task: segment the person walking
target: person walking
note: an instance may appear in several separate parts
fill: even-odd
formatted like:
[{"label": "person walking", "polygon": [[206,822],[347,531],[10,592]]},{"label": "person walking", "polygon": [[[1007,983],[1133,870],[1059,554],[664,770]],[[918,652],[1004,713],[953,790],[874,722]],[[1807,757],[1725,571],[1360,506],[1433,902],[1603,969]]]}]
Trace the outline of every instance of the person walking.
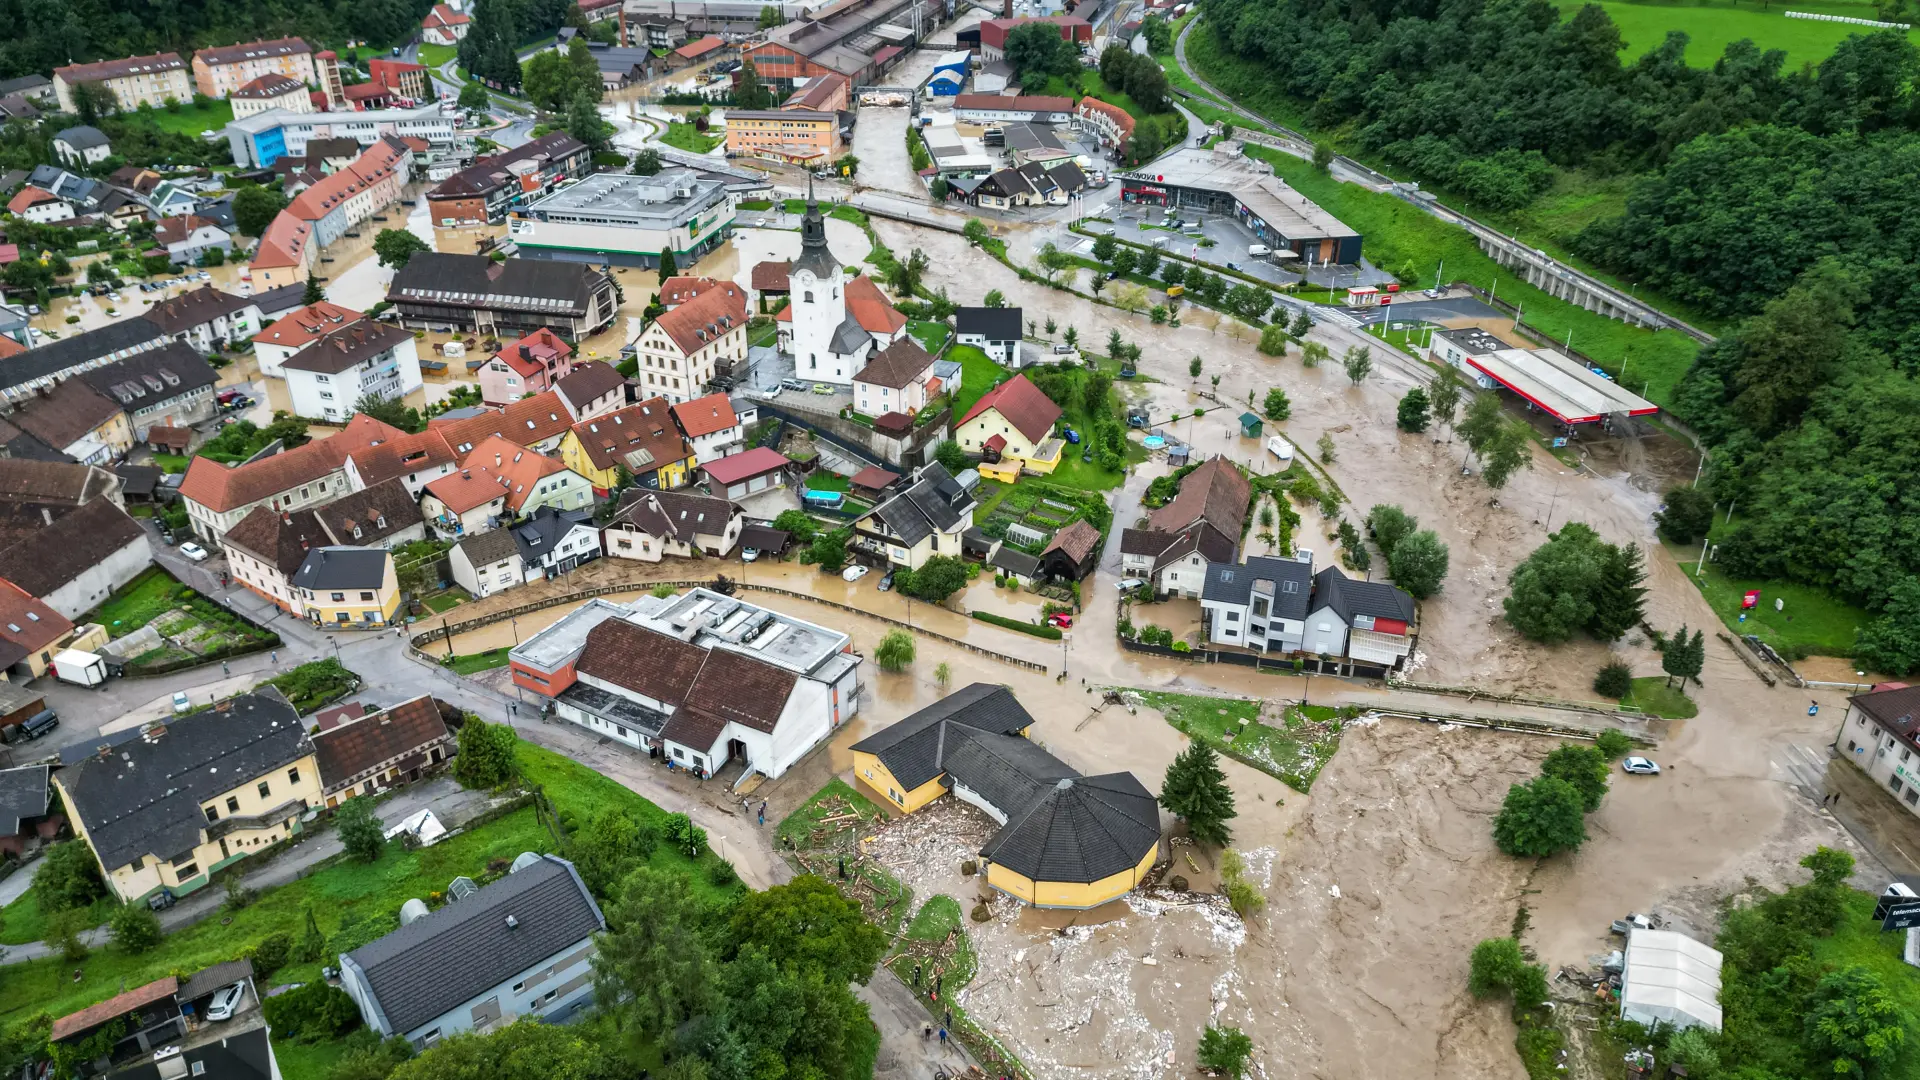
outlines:
[{"label": "person walking", "polygon": [[758,812],[758,819],[759,825],[764,826],[766,822],[766,814],[767,804],[764,800],[760,806]]}]

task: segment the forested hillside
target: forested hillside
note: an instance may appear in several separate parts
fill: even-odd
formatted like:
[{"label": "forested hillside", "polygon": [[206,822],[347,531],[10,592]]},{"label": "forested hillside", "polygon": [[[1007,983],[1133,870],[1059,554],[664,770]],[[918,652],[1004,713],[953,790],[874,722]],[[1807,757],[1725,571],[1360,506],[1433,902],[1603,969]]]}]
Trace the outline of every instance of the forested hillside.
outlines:
[{"label": "forested hillside", "polygon": [[357,39],[379,44],[400,42],[414,35],[433,0],[0,0],[0,25],[9,29],[0,39],[0,79],[45,72],[64,64],[171,50],[185,54],[198,47],[293,35],[319,43]]},{"label": "forested hillside", "polygon": [[1920,53],[1900,31],[1862,31],[1817,65],[1785,72],[1782,53],[1735,41],[1711,68],[1687,67],[1683,34],[1623,63],[1620,34],[1606,11],[1589,4],[1567,19],[1542,0],[1200,0],[1211,43],[1270,73],[1271,87],[1318,131],[1334,132],[1405,173],[1497,210],[1520,210],[1539,198],[1562,172],[1628,178],[1626,209],[1591,222],[1572,241],[1578,254],[1600,267],[1715,317],[1742,321],[1699,357],[1671,407],[1713,448],[1708,478],[1716,498],[1738,510],[1719,557],[1730,574],[1818,584],[1883,616],[1861,635],[1862,657],[1882,671],[1920,669],[1920,348],[1920,217],[1912,200],[1920,165]]}]

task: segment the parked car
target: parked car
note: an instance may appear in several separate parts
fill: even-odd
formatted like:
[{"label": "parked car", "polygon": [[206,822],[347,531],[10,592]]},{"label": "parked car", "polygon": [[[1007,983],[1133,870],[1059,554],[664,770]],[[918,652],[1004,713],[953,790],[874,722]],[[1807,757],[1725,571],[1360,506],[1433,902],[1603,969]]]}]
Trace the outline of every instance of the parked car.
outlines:
[{"label": "parked car", "polygon": [[812,393],[820,395],[830,395],[835,393],[835,389],[831,385],[822,383],[813,383],[811,389]]},{"label": "parked car", "polygon": [[231,1018],[240,1006],[245,994],[245,983],[237,982],[215,992],[209,1004],[206,1019],[211,1022],[225,1021]]},{"label": "parked car", "polygon": [[43,709],[22,723],[6,730],[9,742],[32,741],[50,732],[60,725],[56,712],[52,709]]},{"label": "parked car", "polygon": [[869,573],[871,569],[863,565],[855,564],[847,567],[842,573],[843,580],[850,583],[857,581]]},{"label": "parked car", "polygon": [[810,384],[804,380],[795,378],[782,380],[781,386],[786,389],[794,390],[804,392],[810,389]]},{"label": "parked car", "polygon": [[188,694],[184,691],[176,691],[172,697],[172,709],[175,714],[189,713],[193,707]]},{"label": "parked car", "polygon": [[753,547],[743,547],[741,554],[742,562],[751,562],[756,561],[760,553],[758,549]]},{"label": "parked car", "polygon": [[1661,770],[1658,764],[1647,758],[1638,756],[1629,756],[1622,761],[1623,770],[1629,774],[1646,775],[1659,775]]},{"label": "parked car", "polygon": [[1117,584],[1118,591],[1127,592],[1141,587],[1147,585],[1147,580],[1134,577],[1128,577],[1120,580]]},{"label": "parked car", "polygon": [[1067,613],[1056,613],[1047,617],[1046,621],[1047,625],[1059,629],[1071,629],[1074,617]]},{"label": "parked car", "polygon": [[179,551],[185,557],[196,562],[205,560],[210,556],[206,549],[194,542],[187,542],[180,546]]},{"label": "parked car", "polygon": [[1055,355],[1071,355],[1075,350],[1074,346],[1063,343],[1057,343],[1052,346],[1052,353]]},{"label": "parked car", "polygon": [[890,591],[893,587],[894,580],[892,572],[887,572],[877,583],[877,588],[881,591]]},{"label": "parked car", "polygon": [[1080,433],[1069,427],[1062,430],[1064,437],[1069,444],[1078,445],[1081,441]]}]

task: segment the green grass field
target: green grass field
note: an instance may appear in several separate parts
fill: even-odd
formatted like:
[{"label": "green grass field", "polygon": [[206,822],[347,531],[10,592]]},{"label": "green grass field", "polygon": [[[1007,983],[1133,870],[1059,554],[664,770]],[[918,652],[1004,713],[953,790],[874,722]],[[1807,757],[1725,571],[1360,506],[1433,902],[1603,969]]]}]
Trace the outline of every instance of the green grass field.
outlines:
[{"label": "green grass field", "polygon": [[915,320],[909,323],[908,332],[928,353],[936,353],[946,341],[951,332],[944,322]]},{"label": "green grass field", "polygon": [[[1811,655],[1848,656],[1852,654],[1856,630],[1873,618],[1867,611],[1846,603],[1817,588],[1794,583],[1731,579],[1710,562],[1703,577],[1695,577],[1700,549],[1682,550],[1669,545],[1669,550],[1733,634],[1754,634],[1782,652],[1799,647]],[[1758,603],[1741,622],[1741,604],[1745,591],[1756,589],[1761,593]],[[1775,611],[1774,600],[1783,600],[1781,610]]]},{"label": "green grass field", "polygon": [[1697,715],[1697,707],[1680,686],[1668,686],[1668,679],[1664,676],[1634,678],[1631,693],[1620,701],[1622,705],[1637,707],[1647,713],[1671,719],[1686,719]]},{"label": "green grass field", "polygon": [[723,136],[704,133],[697,130],[693,124],[682,122],[671,122],[665,134],[661,136],[661,141],[667,145],[697,154],[706,154],[725,140]]},{"label": "green grass field", "polygon": [[[1865,3],[1781,3],[1729,0],[1689,0],[1685,2],[1623,2],[1619,0],[1598,0],[1619,28],[1625,43],[1619,53],[1624,63],[1637,58],[1661,43],[1669,31],[1682,31],[1690,37],[1686,57],[1690,66],[1709,68],[1722,56],[1728,43],[1749,38],[1763,50],[1780,49],[1787,53],[1785,72],[1822,60],[1852,34],[1874,33],[1873,27],[1787,18],[1786,10],[1877,20],[1876,7]],[[1563,0],[1559,5],[1563,15],[1570,18],[1587,0]],[[1909,38],[1920,44],[1920,37],[1910,31]]]},{"label": "green grass field", "polygon": [[205,130],[219,131],[232,121],[233,113],[230,101],[217,99],[209,101],[205,109],[198,108],[191,103],[184,103],[178,112],[159,109],[137,111],[125,115],[130,122],[144,124],[164,131],[197,137]]},{"label": "green grass field", "polygon": [[450,670],[463,676],[508,665],[510,661],[510,648],[504,647],[473,654],[457,655],[449,666]]},{"label": "green grass field", "polygon": [[111,636],[121,636],[153,620],[177,605],[172,594],[181,584],[158,566],[150,567],[117,591],[86,617],[86,621],[102,623]]},{"label": "green grass field", "polygon": [[994,387],[1002,377],[1008,374],[1007,369],[996,363],[977,347],[966,345],[956,345],[947,353],[947,358],[962,363],[962,384],[954,399],[954,410],[956,423],[978,399]]},{"label": "green grass field", "polygon": [[418,54],[418,62],[437,72],[440,67],[457,56],[458,46],[452,46],[432,44],[421,44]]},{"label": "green grass field", "polygon": [[1162,712],[1168,722],[1191,737],[1208,742],[1219,751],[1270,774],[1299,791],[1306,792],[1321,769],[1337,748],[1339,727],[1335,722],[1330,733],[1308,728],[1310,723],[1325,724],[1337,720],[1337,710],[1324,706],[1289,706],[1283,729],[1259,721],[1260,701],[1160,692],[1142,692],[1145,704]]}]

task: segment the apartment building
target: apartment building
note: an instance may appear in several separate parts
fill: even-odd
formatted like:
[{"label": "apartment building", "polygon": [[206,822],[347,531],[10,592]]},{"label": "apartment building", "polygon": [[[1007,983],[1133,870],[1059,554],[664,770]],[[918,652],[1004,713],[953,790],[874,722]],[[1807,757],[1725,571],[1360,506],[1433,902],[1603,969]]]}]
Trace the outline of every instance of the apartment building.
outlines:
[{"label": "apartment building", "polygon": [[72,89],[79,84],[95,84],[110,91],[119,109],[131,111],[142,107],[164,108],[168,101],[189,102],[194,92],[187,62],[173,51],[156,54],[54,68],[53,85],[61,110],[71,114],[79,114]]},{"label": "apartment building", "polygon": [[364,319],[326,333],[285,360],[281,365],[294,415],[331,424],[342,423],[354,414],[356,403],[366,397],[388,400],[399,399],[423,386],[415,339],[410,332],[387,323]]},{"label": "apartment building", "polygon": [[277,39],[201,49],[193,55],[192,68],[195,89],[205,96],[218,99],[228,97],[245,85],[263,76],[278,75],[306,84],[318,84],[313,48],[296,36]]},{"label": "apartment building", "polygon": [[729,110],[726,115],[726,148],[729,156],[745,156],[815,168],[823,166],[840,157],[845,151],[838,114],[833,111],[789,110]]},{"label": "apartment building", "polygon": [[510,208],[541,197],[563,179],[581,177],[592,172],[591,149],[566,132],[555,132],[483,159],[443,180],[427,193],[431,221],[436,227],[456,228],[500,223]]},{"label": "apartment building", "polygon": [[266,289],[303,282],[320,258],[321,250],[376,214],[400,201],[413,168],[413,149],[397,137],[375,142],[349,165],[325,177],[302,192],[268,225],[249,267],[254,289]]},{"label": "apartment building", "polygon": [[644,393],[664,397],[674,405],[700,397],[721,366],[745,361],[747,354],[747,312],[745,291],[729,280],[705,289],[692,299],[665,312],[642,332],[634,344],[638,368],[636,375]]}]

